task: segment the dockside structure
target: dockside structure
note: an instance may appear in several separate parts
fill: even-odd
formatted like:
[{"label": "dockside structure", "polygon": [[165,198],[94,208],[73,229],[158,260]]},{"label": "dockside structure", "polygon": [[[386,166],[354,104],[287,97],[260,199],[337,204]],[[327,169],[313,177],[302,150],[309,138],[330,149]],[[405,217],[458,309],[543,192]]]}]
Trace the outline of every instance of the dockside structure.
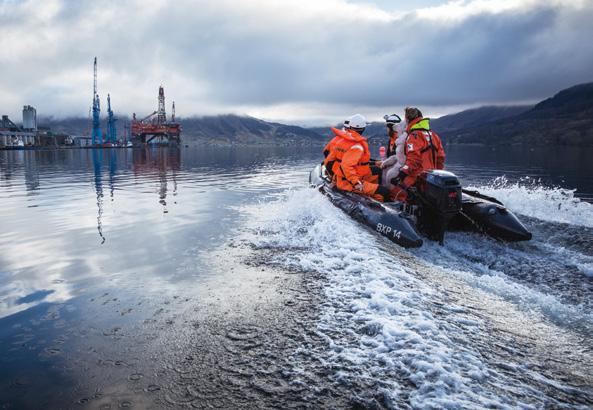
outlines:
[{"label": "dockside structure", "polygon": [[28,105],[23,107],[23,128],[17,125],[9,119],[8,115],[2,115],[0,123],[0,146],[35,145],[39,143],[36,116],[36,111],[34,107]]},{"label": "dockside structure", "polygon": [[158,96],[158,110],[141,119],[137,119],[134,112],[131,127],[131,131],[133,143],[137,145],[140,144],[179,144],[182,129],[180,124],[175,120],[175,104],[173,101],[171,122],[167,120],[165,108],[165,96],[163,86],[160,86]]}]

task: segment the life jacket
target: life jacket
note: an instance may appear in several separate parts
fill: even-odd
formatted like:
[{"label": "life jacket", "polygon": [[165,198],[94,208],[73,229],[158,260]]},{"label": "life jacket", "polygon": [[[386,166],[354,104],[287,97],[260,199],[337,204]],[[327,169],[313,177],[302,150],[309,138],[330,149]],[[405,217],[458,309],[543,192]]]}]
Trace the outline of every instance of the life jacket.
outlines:
[{"label": "life jacket", "polygon": [[[407,130],[408,134],[405,146],[405,155],[408,160],[407,164],[412,169],[412,174],[416,174],[423,170],[438,169],[442,169],[444,165],[444,159],[445,155],[440,138],[435,132],[430,129],[429,118],[418,118],[409,123]],[[421,161],[421,168],[418,166]],[[408,164],[412,162],[415,164]]]},{"label": "life jacket", "polygon": [[338,138],[334,144],[332,151],[328,156],[328,158],[332,155],[333,165],[332,170],[336,178],[350,180],[350,175],[347,175],[342,166],[342,160],[345,154],[351,149],[355,147],[358,149],[362,148],[362,155],[355,167],[355,172],[359,179],[372,173],[369,164],[371,156],[367,141],[363,136],[352,130],[339,130],[332,127],[332,131]]},{"label": "life jacket", "polygon": [[333,175],[333,166],[335,162],[336,158],[336,153],[334,148],[337,143],[342,137],[339,135],[335,135],[333,139],[329,141],[324,148],[323,153],[325,157],[323,164],[326,168],[326,172],[331,176]]}]

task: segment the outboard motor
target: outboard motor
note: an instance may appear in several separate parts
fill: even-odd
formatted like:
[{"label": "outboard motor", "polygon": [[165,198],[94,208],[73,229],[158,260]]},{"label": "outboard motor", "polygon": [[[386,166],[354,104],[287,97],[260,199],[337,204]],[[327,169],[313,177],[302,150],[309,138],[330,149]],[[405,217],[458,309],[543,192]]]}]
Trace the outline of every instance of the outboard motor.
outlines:
[{"label": "outboard motor", "polygon": [[462,190],[458,178],[452,173],[441,170],[432,170],[424,172],[419,176],[416,184],[417,196],[416,200],[419,206],[418,221],[418,229],[430,238],[438,241],[442,246],[444,239],[444,234],[449,222],[462,210]]}]

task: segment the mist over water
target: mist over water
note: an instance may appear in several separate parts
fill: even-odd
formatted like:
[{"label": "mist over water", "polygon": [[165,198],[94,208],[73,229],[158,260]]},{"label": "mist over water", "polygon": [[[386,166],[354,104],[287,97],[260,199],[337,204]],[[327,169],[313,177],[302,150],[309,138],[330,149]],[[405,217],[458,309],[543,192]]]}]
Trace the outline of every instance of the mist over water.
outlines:
[{"label": "mist over water", "polygon": [[587,153],[558,150],[554,156],[536,151],[499,151],[477,147],[448,147],[448,168],[459,175],[463,183],[498,198],[519,215],[535,236],[531,242],[508,244],[473,234],[447,233],[445,247],[429,242],[413,252],[401,249],[352,221],[307,184],[308,171],[321,159],[319,149],[282,148],[85,150],[0,152],[0,371],[0,404],[16,408],[129,406],[148,407],[285,407],[289,404],[316,407],[498,407],[502,408],[585,407],[593,405],[593,195],[592,163],[581,160]]}]

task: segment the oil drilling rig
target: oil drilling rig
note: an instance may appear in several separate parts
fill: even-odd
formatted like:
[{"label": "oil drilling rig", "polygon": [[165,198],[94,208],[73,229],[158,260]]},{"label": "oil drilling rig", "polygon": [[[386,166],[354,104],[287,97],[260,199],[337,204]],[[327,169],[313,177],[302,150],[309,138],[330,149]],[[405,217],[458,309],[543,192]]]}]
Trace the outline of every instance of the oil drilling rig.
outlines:
[{"label": "oil drilling rig", "polygon": [[134,112],[131,125],[132,140],[136,144],[147,144],[170,145],[180,144],[181,125],[175,121],[175,103],[172,104],[172,112],[171,121],[168,121],[166,116],[164,88],[160,85],[158,97],[158,110],[153,112],[149,115],[141,119],[137,119]]}]

